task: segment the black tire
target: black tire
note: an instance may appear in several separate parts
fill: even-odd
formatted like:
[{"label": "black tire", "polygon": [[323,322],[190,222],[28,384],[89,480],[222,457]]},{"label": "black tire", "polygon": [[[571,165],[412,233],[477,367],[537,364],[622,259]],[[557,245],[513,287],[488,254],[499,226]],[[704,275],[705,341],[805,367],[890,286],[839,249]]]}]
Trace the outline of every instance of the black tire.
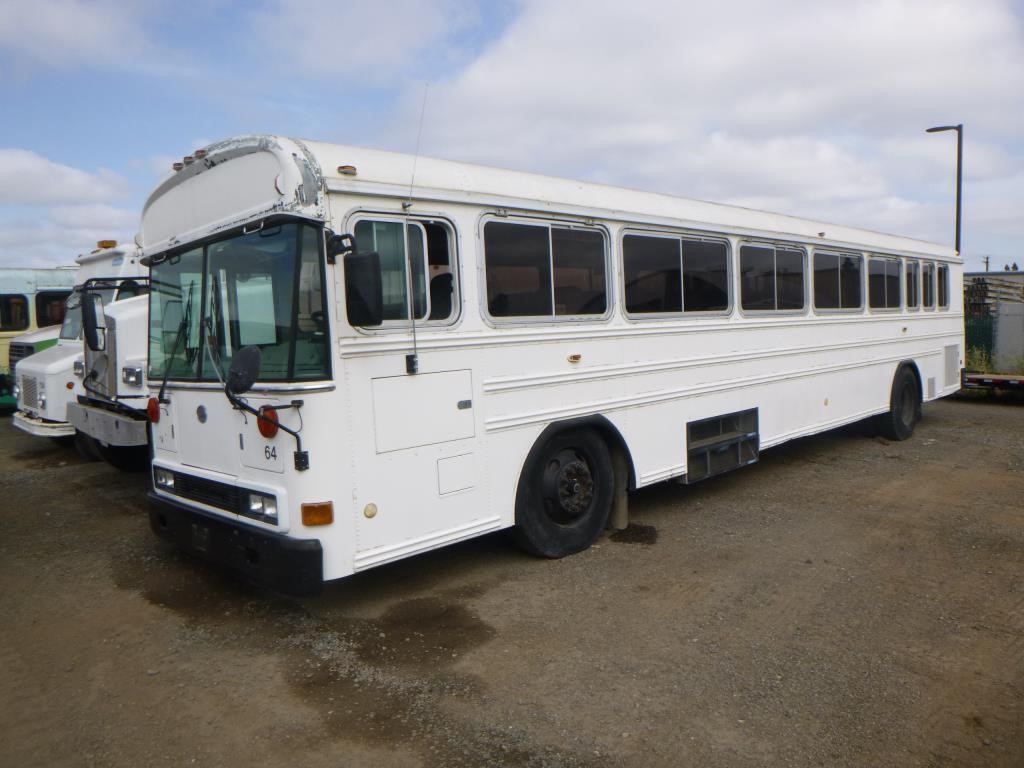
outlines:
[{"label": "black tire", "polygon": [[892,385],[889,411],[879,417],[879,428],[884,435],[893,441],[902,441],[910,438],[921,415],[921,395],[917,377],[909,367],[903,366],[897,372]]},{"label": "black tire", "polygon": [[548,558],[560,558],[587,548],[598,538],[606,526],[614,494],[614,472],[608,448],[600,436],[591,429],[580,429],[556,434],[534,446],[527,458],[519,483],[516,500],[516,526],[512,534],[519,545],[529,553]]}]

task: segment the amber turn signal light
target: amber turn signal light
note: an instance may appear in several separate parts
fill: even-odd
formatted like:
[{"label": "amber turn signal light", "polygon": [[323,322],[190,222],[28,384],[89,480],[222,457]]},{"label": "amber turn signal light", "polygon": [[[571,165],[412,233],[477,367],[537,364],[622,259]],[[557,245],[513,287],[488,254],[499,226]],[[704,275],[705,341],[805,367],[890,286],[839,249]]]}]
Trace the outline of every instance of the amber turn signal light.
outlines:
[{"label": "amber turn signal light", "polygon": [[261,406],[257,416],[257,425],[259,433],[266,439],[271,439],[277,435],[279,427],[277,410],[270,406]]},{"label": "amber turn signal light", "polygon": [[302,523],[306,526],[314,526],[327,525],[333,523],[333,502],[306,503],[301,504]]},{"label": "amber turn signal light", "polygon": [[160,418],[160,405],[157,398],[150,398],[147,403],[146,410],[147,416],[150,422],[154,424],[158,423]]}]

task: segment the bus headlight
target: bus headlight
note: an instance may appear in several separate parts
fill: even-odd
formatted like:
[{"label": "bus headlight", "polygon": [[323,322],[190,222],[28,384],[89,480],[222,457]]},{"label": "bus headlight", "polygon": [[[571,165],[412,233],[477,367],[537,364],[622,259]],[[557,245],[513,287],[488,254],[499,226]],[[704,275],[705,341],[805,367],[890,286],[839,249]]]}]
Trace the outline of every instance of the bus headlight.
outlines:
[{"label": "bus headlight", "polygon": [[124,367],[122,370],[122,382],[131,386],[142,386],[142,367]]},{"label": "bus headlight", "polygon": [[20,401],[21,389],[20,384],[15,382],[12,387],[11,393],[13,397],[16,401]]},{"label": "bus headlight", "polygon": [[173,492],[175,482],[174,481],[174,474],[169,470],[158,467],[154,468],[154,482],[156,487]]},{"label": "bus headlight", "polygon": [[39,410],[45,410],[46,406],[46,398],[45,385],[41,382],[39,382],[37,392],[37,406]]},{"label": "bus headlight", "polygon": [[84,361],[76,360],[73,364],[73,371],[75,376],[80,377],[84,377],[85,372],[85,368]]},{"label": "bus headlight", "polygon": [[265,519],[269,522],[277,523],[277,514],[276,497],[254,492],[248,492],[248,507],[250,516]]}]

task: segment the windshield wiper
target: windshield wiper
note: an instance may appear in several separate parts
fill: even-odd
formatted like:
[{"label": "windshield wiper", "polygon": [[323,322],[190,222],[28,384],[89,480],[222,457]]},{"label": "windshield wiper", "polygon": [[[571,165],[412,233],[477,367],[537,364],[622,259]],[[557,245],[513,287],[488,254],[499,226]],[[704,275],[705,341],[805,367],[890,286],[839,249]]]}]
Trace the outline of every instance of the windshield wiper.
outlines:
[{"label": "windshield wiper", "polygon": [[183,340],[187,343],[187,337],[189,328],[191,321],[191,314],[193,294],[195,283],[194,281],[189,283],[189,288],[187,301],[183,311],[183,314],[173,346],[165,364],[165,369],[157,400],[160,404],[170,402],[165,399],[165,391],[171,371],[171,365],[180,345]]}]

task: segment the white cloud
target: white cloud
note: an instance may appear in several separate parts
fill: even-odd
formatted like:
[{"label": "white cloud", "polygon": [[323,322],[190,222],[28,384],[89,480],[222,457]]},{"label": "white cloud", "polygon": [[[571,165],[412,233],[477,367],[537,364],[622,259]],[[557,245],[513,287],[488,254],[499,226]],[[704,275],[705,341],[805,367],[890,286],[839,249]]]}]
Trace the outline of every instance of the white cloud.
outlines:
[{"label": "white cloud", "polygon": [[37,3],[15,1],[0,3],[0,49],[13,53],[20,60],[49,67],[69,64],[139,66],[135,55],[147,47],[142,21],[145,12],[151,9],[152,3],[145,0],[49,0]]},{"label": "white cloud", "polygon": [[[1003,0],[870,0],[849,4],[741,0],[718,4],[640,0],[630,3],[525,1],[520,14],[493,45],[449,81],[432,84],[422,147],[423,153],[640,187],[684,196],[755,205],[789,213],[950,242],[955,149],[953,135],[926,135],[924,128],[953,121],[965,123],[965,165],[972,193],[985,197],[985,184],[1017,179],[1000,186],[1010,203],[988,210],[1024,240],[1024,224],[996,211],[1024,208],[1024,189],[1018,184],[1024,156],[1017,133],[1024,122],[1024,34],[1010,4]],[[393,144],[408,146],[409,125],[418,117],[420,90],[408,89],[404,110],[393,130]]]},{"label": "white cloud", "polygon": [[122,242],[131,242],[138,225],[138,214],[132,211],[104,206],[86,206],[79,208],[59,208],[48,211],[35,211],[30,215],[24,213],[0,213],[0,266],[12,267],[72,265],[76,256],[93,249],[98,240],[112,238]]},{"label": "white cloud", "polygon": [[271,56],[281,69],[301,72],[313,77],[332,76],[344,81],[375,85],[410,76],[426,60],[446,61],[459,54],[453,42],[457,35],[479,17],[475,5],[467,0],[353,0],[342,3],[319,0],[271,0],[266,6],[251,13],[249,21],[263,54]]},{"label": "white cloud", "polygon": [[93,173],[54,162],[26,149],[10,148],[0,150],[0,204],[31,205],[48,205],[105,202],[122,197],[127,192],[127,182],[123,177],[111,171],[103,169]]}]

